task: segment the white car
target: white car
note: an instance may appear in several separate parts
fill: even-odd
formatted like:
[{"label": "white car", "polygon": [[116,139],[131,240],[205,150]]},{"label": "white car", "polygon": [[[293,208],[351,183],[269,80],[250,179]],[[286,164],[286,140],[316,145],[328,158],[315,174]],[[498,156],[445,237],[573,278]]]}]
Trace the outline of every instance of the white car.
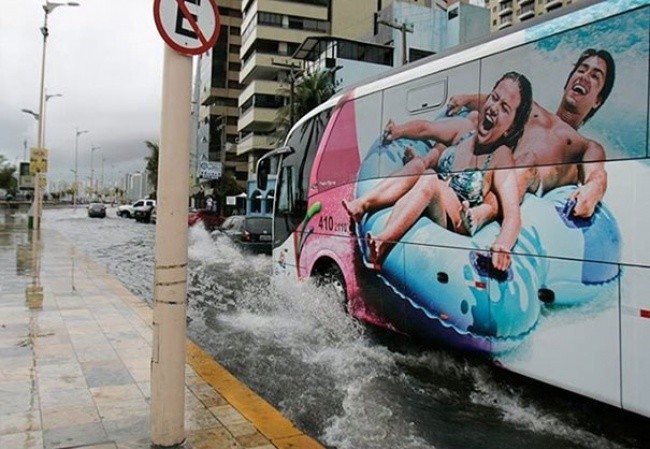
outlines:
[{"label": "white car", "polygon": [[133,208],[132,216],[136,221],[140,222],[149,223],[151,219],[151,213],[153,209],[156,205],[156,201],[151,199],[147,199],[145,200],[141,200],[136,203],[134,203]]},{"label": "white car", "polygon": [[131,218],[132,218],[133,212],[133,205],[127,204],[122,204],[124,205],[119,205],[117,208],[116,214],[118,217]]},{"label": "white car", "polygon": [[149,202],[153,200],[142,199],[132,204],[127,204],[121,205],[117,207],[116,215],[120,217],[127,218],[134,218],[134,209],[138,207],[142,207]]}]

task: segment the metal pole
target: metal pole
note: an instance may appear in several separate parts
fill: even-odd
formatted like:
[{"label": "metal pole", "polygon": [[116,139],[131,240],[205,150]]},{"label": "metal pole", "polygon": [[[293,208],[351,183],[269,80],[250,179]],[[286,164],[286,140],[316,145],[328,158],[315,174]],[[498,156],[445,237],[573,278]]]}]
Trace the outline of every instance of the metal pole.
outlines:
[{"label": "metal pole", "polygon": [[99,147],[92,146],[91,149],[91,157],[90,166],[91,170],[90,183],[90,191],[91,199],[90,197],[91,202],[94,198],[93,195],[95,192],[94,177],[93,156],[95,151],[101,148]]},{"label": "metal pole", "polygon": [[161,122],[158,187],[158,218],[156,227],[155,250],[153,329],[153,350],[151,364],[151,433],[153,446],[172,446],[182,444],[185,438],[184,421],[185,408],[184,403],[187,278],[187,205],[189,193],[189,158],[192,64],[191,58],[179,54],[165,45],[163,68]]},{"label": "metal pole", "polygon": [[89,132],[87,130],[79,131],[78,126],[75,130],[75,153],[74,172],[74,176],[73,199],[73,209],[77,210],[76,209],[77,204],[78,186],[78,143],[79,135]]},{"label": "metal pole", "polygon": [[226,134],[227,117],[223,114],[221,117],[222,124],[220,136],[220,152],[221,174],[221,178],[220,180],[222,193],[220,200],[219,209],[219,213],[223,216],[225,216],[226,200],[225,180],[226,168],[225,166],[226,162],[226,147],[227,143]]},{"label": "metal pole", "polygon": [[400,28],[400,29],[402,36],[402,65],[406,65],[408,62],[407,54],[406,29],[406,25],[402,24]]},{"label": "metal pole", "polygon": [[[48,32],[47,24],[48,20],[48,10],[44,5],[44,24],[41,30],[43,36],[42,57],[41,72],[39,96],[38,136],[37,143],[39,149],[43,149],[44,105],[45,101],[44,90],[45,69],[46,53],[46,47]],[[41,210],[42,207],[40,185],[40,173],[36,173],[35,180],[33,206],[33,229],[40,230]]]},{"label": "metal pole", "polygon": [[101,157],[101,163],[100,180],[100,184],[99,188],[100,192],[100,197],[103,196],[104,186],[104,163],[105,159],[103,155]]}]

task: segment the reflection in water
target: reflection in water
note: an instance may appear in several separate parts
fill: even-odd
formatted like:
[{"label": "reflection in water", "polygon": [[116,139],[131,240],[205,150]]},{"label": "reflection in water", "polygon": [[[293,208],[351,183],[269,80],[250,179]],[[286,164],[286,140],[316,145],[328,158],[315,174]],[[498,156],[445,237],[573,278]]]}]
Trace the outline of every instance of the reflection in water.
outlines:
[{"label": "reflection in water", "polygon": [[[30,263],[31,283],[26,286],[25,291],[26,305],[31,309],[41,309],[43,302],[43,287],[40,280],[41,264],[42,247],[40,230],[33,229],[29,234],[28,233],[31,246],[30,257]],[[18,253],[17,255],[17,266],[18,264]]]}]

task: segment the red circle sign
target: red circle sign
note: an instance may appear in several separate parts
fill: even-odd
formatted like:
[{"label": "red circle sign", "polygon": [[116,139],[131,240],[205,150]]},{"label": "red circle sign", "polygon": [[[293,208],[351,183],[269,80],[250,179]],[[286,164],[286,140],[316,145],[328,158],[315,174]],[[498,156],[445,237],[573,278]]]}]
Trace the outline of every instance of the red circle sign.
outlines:
[{"label": "red circle sign", "polygon": [[156,26],[163,40],[173,49],[182,54],[189,55],[197,55],[205,52],[212,48],[216,42],[220,31],[220,21],[218,9],[215,0],[154,0],[154,17]]}]

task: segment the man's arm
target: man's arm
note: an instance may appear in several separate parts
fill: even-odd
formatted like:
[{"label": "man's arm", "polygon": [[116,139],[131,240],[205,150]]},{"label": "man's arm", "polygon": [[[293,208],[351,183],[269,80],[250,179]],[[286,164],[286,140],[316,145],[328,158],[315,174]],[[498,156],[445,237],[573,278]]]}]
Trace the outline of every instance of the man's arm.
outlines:
[{"label": "man's arm", "polygon": [[607,173],[604,166],[604,162],[606,157],[604,149],[599,143],[589,139],[585,139],[586,150],[583,155],[582,164],[578,165],[580,180],[583,184],[570,196],[577,201],[573,213],[575,216],[584,217],[589,217],[594,213],[596,205],[603,197],[606,191],[607,185]]}]

